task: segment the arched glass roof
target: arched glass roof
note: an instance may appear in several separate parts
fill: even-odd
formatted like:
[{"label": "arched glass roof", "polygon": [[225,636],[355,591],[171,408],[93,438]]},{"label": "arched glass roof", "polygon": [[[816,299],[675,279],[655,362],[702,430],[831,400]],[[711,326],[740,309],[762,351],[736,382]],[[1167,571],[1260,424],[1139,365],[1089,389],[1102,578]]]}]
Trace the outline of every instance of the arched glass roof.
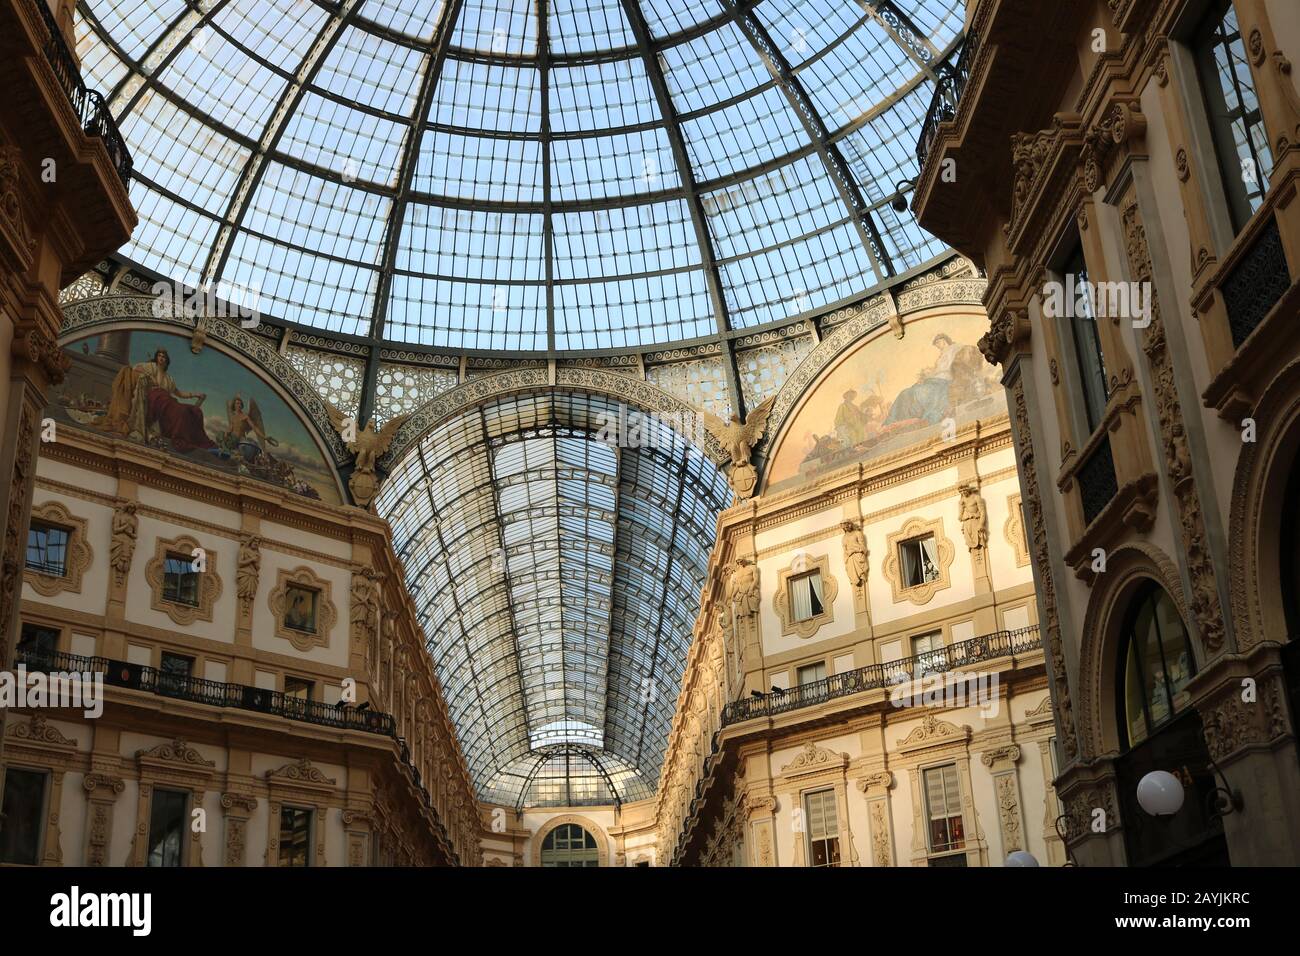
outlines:
[{"label": "arched glass roof", "polygon": [[256,291],[264,315],[314,329],[415,347],[551,352],[643,347],[721,336],[824,311],[936,257],[943,247],[890,205],[898,182],[915,176],[914,140],[931,96],[935,66],[958,42],[965,0],[80,0],[78,49],[89,85],[107,91],[133,155],[139,227],[123,254],[147,268],[180,281]]},{"label": "arched glass roof", "polygon": [[[375,504],[388,521],[471,774],[482,799],[508,806],[641,800],[654,794],[720,512],[731,500],[727,480],[711,460],[656,416],[629,419],[630,411],[610,397],[553,390],[497,399],[439,424],[396,463]],[[636,442],[617,444],[618,422]]]}]

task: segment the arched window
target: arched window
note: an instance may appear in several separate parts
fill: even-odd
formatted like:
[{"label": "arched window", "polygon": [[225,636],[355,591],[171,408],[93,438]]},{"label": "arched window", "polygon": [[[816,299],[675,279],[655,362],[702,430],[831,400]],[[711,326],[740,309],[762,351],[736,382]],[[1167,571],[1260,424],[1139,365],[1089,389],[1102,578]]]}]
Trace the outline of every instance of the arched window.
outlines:
[{"label": "arched window", "polygon": [[598,867],[598,848],[594,836],[578,824],[567,823],[558,825],[548,833],[544,839],[541,854],[541,867]]},{"label": "arched window", "polygon": [[1173,601],[1163,589],[1152,582],[1136,599],[1130,612],[1124,634],[1123,666],[1120,724],[1127,737],[1127,747],[1136,746],[1174,718],[1182,703],[1177,698],[1197,671],[1190,641],[1181,617]]}]

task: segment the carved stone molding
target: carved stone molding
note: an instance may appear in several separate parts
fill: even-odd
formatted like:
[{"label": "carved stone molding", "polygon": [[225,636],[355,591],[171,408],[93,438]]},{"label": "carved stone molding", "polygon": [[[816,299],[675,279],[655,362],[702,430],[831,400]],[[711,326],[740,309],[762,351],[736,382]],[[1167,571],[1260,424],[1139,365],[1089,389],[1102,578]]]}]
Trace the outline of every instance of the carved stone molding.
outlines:
[{"label": "carved stone molding", "polygon": [[921,722],[906,737],[899,741],[898,749],[904,753],[934,746],[955,743],[964,743],[970,740],[971,727],[963,725],[959,726],[948,721],[941,720],[932,713],[926,713]]},{"label": "carved stone molding", "polygon": [[1005,364],[1014,352],[1026,349],[1031,336],[1031,327],[1027,310],[1022,309],[1008,308],[1000,311],[990,318],[990,330],[979,339],[977,345],[981,352],[989,363],[995,366]]},{"label": "carved stone molding", "polygon": [[1149,361],[1167,472],[1176,499],[1181,536],[1191,587],[1190,604],[1197,628],[1207,651],[1212,655],[1224,650],[1225,631],[1213,563],[1209,551],[1204,516],[1193,470],[1160,304],[1154,290],[1153,268],[1143,222],[1136,198],[1130,198],[1124,205],[1121,216],[1124,230],[1125,247],[1133,281],[1147,283],[1151,289],[1150,324],[1142,331],[1142,347]]},{"label": "carved stone molding", "polygon": [[1029,549],[1025,531],[1021,503],[1022,499],[1020,494],[1008,496],[1008,517],[1003,526],[1004,539],[1011,545],[1014,551],[1016,567],[1028,566],[1030,560]]},{"label": "carved stone molding", "polygon": [[1062,747],[1068,762],[1079,757],[1079,745],[1064,654],[1054,581],[1047,542],[1042,500],[1040,495],[1036,462],[1023,380],[1017,375],[1011,387],[1011,404],[1013,431],[1019,460],[1023,494],[1031,526],[1032,551],[1039,602],[1043,618],[1040,625],[1044,633],[1051,671],[1052,701],[1059,718]]},{"label": "carved stone molding", "polygon": [[[931,519],[912,517],[906,521],[900,530],[887,536],[887,553],[882,565],[882,573],[890,584],[894,603],[907,601],[919,606],[929,603],[938,591],[951,587],[951,566],[955,558],[955,548],[944,532],[942,516]],[[938,576],[931,580],[909,587],[903,583],[899,545],[904,542],[928,535],[933,535],[935,547]]]},{"label": "carved stone molding", "polygon": [[125,781],[120,777],[99,771],[91,771],[83,777],[82,786],[87,795],[87,815],[86,819],[83,858],[87,866],[100,867],[109,865],[110,844],[114,806],[118,797],[125,790]]},{"label": "carved stone molding", "polygon": [[1117,98],[1101,115],[1100,119],[1084,134],[1084,143],[1080,158],[1085,188],[1092,194],[1106,185],[1111,171],[1110,167],[1144,137],[1147,123],[1136,98]]},{"label": "carved stone molding", "polygon": [[1292,733],[1287,715],[1286,694],[1280,674],[1274,673],[1257,679],[1256,699],[1248,701],[1242,699],[1242,680],[1231,678],[1226,680],[1213,701],[1198,701],[1206,745],[1211,757],[1218,762],[1227,762],[1241,751],[1255,747],[1264,747],[1284,736]]},{"label": "carved stone molding", "polygon": [[1064,828],[1067,844],[1073,847],[1080,842],[1093,836],[1103,836],[1121,824],[1113,781],[1102,781],[1071,790],[1064,799]]},{"label": "carved stone molding", "polygon": [[1011,744],[998,747],[984,752],[981,756],[981,761],[985,767],[995,771],[1010,769],[1019,761],[1021,754],[1021,748],[1015,744]]},{"label": "carved stone molding", "polygon": [[87,540],[87,519],[74,516],[63,503],[54,500],[32,506],[31,519],[62,528],[69,534],[65,554],[64,572],[61,576],[44,573],[28,567],[24,572],[24,581],[42,596],[51,597],[63,592],[81,593],[83,574],[93,561],[93,552]]},{"label": "carved stone molding", "polygon": [[807,742],[791,762],[781,768],[781,775],[794,776],[826,770],[841,770],[848,765],[849,759],[848,754],[835,752],[818,746],[811,742]]},{"label": "carved stone molding", "polygon": [[999,818],[999,827],[1002,837],[1004,853],[1024,849],[1025,843],[1017,774],[1013,771],[993,775],[993,782]]},{"label": "carved stone molding", "polygon": [[[306,652],[315,647],[329,648],[331,632],[337,618],[337,610],[331,599],[331,582],[317,576],[310,567],[300,566],[292,570],[278,569],[277,583],[268,596],[268,604],[273,615],[276,636],[288,640],[297,651]],[[290,605],[291,595],[297,589],[314,592],[314,614],[305,617]],[[289,622],[296,614],[303,626],[292,626]]]},{"label": "carved stone molding", "polygon": [[[834,622],[834,602],[839,590],[838,582],[830,572],[828,555],[812,557],[800,554],[796,556],[791,566],[778,572],[777,588],[773,598],[773,606],[776,614],[781,623],[783,636],[795,635],[805,639],[813,637],[821,627]],[[791,580],[813,572],[819,573],[823,591],[821,600],[822,611],[804,620],[798,621],[794,620],[789,590]]]},{"label": "carved stone molding", "polygon": [[49,747],[67,750],[76,750],[76,741],[68,738],[59,731],[57,727],[48,724],[44,714],[36,712],[30,715],[26,722],[12,721],[5,731],[5,737],[16,743],[37,745],[43,748]]},{"label": "carved stone molding", "polygon": [[[223,589],[223,583],[217,571],[217,554],[190,535],[182,535],[174,539],[157,538],[154,557],[145,565],[145,577],[151,591],[151,609],[166,614],[174,623],[187,627],[197,621],[213,621],[214,606]],[[197,604],[192,605],[166,600],[164,596],[164,580],[166,560],[169,554],[195,561],[201,551],[205,568],[199,574]]]}]

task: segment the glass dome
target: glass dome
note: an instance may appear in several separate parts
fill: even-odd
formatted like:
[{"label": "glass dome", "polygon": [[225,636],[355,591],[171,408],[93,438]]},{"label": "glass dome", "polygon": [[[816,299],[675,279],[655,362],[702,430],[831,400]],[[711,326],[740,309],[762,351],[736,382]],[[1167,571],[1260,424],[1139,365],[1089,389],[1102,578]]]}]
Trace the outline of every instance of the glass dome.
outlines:
[{"label": "glass dome", "polygon": [[936,67],[959,43],[964,0],[339,0],[80,0],[77,27],[84,74],[91,86],[107,91],[136,163],[132,195],[141,223],[122,254],[142,267],[185,284],[236,288],[255,296],[265,318],[339,336],[381,340],[404,348],[549,353],[641,348],[716,338],[825,312],[938,257],[943,246],[891,206],[900,182],[915,177],[915,138],[931,96]]}]

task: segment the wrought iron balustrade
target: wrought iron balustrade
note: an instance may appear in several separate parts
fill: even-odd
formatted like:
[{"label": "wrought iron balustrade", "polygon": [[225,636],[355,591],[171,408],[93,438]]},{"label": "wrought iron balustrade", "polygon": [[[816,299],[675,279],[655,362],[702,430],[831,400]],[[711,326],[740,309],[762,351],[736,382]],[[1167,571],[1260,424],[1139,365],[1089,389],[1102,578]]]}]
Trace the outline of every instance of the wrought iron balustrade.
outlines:
[{"label": "wrought iron balustrade", "polygon": [[1089,525],[1104,509],[1119,492],[1109,434],[1107,433],[1074,475],[1079,486],[1085,526]]},{"label": "wrought iron balustrade", "polygon": [[780,691],[742,698],[727,704],[723,712],[723,726],[761,716],[772,716],[869,690],[890,687],[928,675],[953,671],[980,663],[1007,657],[1041,648],[1041,637],[1037,625],[1024,628],[994,632],[919,655],[856,669]]},{"label": "wrought iron balustrade", "polygon": [[69,48],[53,14],[44,0],[28,0],[39,12],[49,35],[43,50],[46,59],[69,100],[85,134],[100,138],[107,150],[113,165],[124,185],[129,187],[133,166],[131,155],[104,98],[99,92],[87,88],[82,79],[75,56]]},{"label": "wrought iron balustrade", "polygon": [[307,700],[277,691],[243,685],[182,676],[147,666],[99,657],[88,657],[58,652],[44,652],[19,648],[15,659],[32,671],[78,673],[102,673],[105,684],[148,692],[161,696],[219,707],[234,708],[270,714],[317,725],[382,734],[396,738],[396,721],[391,714]]},{"label": "wrought iron balustrade", "polygon": [[978,40],[974,34],[968,34],[963,41],[955,61],[941,63],[935,70],[937,81],[916,148],[918,177],[923,169],[937,134],[940,123],[954,120],[957,114],[958,104],[969,80],[971,67],[978,47]]},{"label": "wrought iron balustrade", "polygon": [[1239,348],[1264,319],[1289,288],[1291,280],[1276,218],[1270,215],[1270,221],[1254,240],[1250,249],[1228,276],[1221,288],[1234,347]]}]

